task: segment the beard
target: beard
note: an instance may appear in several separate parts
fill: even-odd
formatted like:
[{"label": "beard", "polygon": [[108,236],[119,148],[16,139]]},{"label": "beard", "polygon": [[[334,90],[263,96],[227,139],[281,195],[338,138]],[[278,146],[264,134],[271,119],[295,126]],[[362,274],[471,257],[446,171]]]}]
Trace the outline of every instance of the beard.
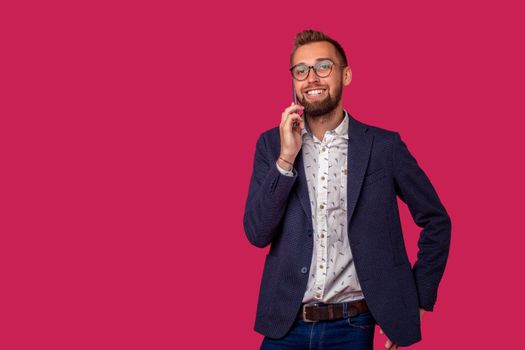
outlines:
[{"label": "beard", "polygon": [[304,111],[308,117],[318,117],[329,114],[334,111],[337,106],[341,100],[342,96],[342,84],[340,84],[334,92],[334,96],[331,96],[329,92],[325,99],[321,101],[309,102],[304,95],[300,103],[304,106]]}]

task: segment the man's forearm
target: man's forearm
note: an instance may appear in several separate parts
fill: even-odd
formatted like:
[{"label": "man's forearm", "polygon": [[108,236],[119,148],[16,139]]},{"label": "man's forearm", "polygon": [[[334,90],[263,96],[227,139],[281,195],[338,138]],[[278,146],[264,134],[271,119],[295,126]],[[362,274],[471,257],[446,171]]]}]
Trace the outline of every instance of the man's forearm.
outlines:
[{"label": "man's forearm", "polygon": [[288,198],[297,176],[296,172],[291,176],[281,174],[276,165],[276,160],[270,158],[262,140],[257,143],[256,153],[254,161],[254,167],[244,214],[244,226],[247,237],[250,242],[256,246],[261,247],[267,246],[272,240],[277,232],[288,202]]},{"label": "man's forearm", "polygon": [[418,241],[419,250],[418,257],[413,269],[416,285],[417,285],[420,307],[427,310],[432,311],[437,297],[438,286],[444,272],[449,250],[451,231],[451,221],[435,190],[430,181],[397,133],[394,137],[393,154],[394,172],[397,194],[407,205],[416,225],[423,228]]}]

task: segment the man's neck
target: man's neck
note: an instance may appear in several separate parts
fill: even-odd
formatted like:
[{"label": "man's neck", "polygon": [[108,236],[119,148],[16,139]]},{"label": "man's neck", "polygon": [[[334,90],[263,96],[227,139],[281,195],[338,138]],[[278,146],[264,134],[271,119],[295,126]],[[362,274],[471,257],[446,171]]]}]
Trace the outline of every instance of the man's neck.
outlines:
[{"label": "man's neck", "polygon": [[314,118],[307,115],[307,120],[308,126],[313,134],[317,139],[322,141],[324,137],[325,132],[336,128],[342,122],[344,118],[344,113],[341,104],[332,111],[332,112],[325,115],[319,116]]}]

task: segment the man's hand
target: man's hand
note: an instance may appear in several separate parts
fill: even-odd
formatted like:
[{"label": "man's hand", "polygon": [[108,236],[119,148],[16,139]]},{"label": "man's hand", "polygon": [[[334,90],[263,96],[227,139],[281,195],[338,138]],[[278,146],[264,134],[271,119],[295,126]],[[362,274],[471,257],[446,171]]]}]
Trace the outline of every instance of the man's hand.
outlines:
[{"label": "man's hand", "polygon": [[[389,339],[387,337],[387,340],[385,344],[385,348],[395,350],[400,349],[400,347],[395,344]],[[425,310],[421,308],[419,309],[420,313],[420,319],[422,319],[423,315],[425,312]],[[380,333],[383,334],[385,333],[383,331],[380,327]]]},{"label": "man's hand", "polygon": [[304,122],[300,115],[296,112],[303,110],[304,106],[293,104],[293,103],[283,111],[280,126],[280,139],[281,147],[280,156],[287,161],[283,164],[279,161],[279,165],[286,170],[290,170],[291,166],[290,163],[293,163],[302,146],[302,139],[301,132],[304,127]]}]

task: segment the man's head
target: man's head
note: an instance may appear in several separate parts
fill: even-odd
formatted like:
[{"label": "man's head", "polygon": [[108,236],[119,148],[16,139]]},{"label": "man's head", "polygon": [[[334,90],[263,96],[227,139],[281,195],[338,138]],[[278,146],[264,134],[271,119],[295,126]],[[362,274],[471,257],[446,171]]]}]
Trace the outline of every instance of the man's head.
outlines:
[{"label": "man's head", "polygon": [[292,75],[294,79],[294,84],[298,98],[305,109],[306,114],[310,117],[316,117],[328,114],[335,110],[341,103],[343,85],[347,86],[351,82],[352,74],[347,62],[346,54],[339,43],[321,32],[310,30],[305,30],[296,35],[293,50],[290,59]]}]

